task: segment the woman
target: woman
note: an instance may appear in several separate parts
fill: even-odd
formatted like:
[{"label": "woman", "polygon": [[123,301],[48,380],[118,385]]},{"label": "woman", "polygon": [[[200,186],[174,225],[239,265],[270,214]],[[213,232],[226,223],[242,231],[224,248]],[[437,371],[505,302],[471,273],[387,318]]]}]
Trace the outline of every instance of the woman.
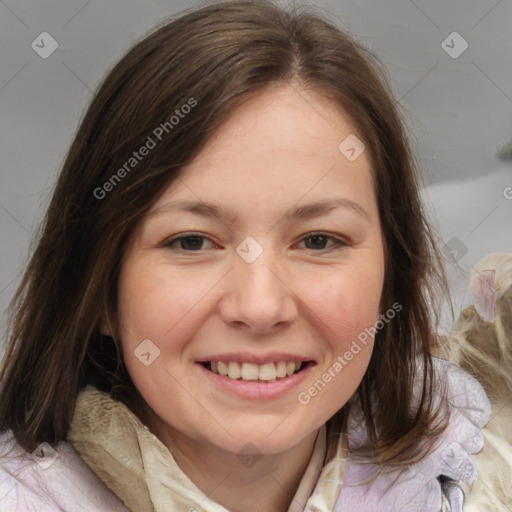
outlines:
[{"label": "woman", "polygon": [[[69,510],[174,510],[243,511],[446,510],[460,502],[461,484],[475,481],[474,467],[468,454],[481,449],[480,429],[489,418],[489,403],[480,385],[466,374],[431,357],[436,287],[446,292],[442,263],[419,200],[417,176],[396,107],[371,55],[330,23],[307,11],[285,11],[268,2],[243,1],[212,4],[176,19],[141,41],[110,72],[93,100],[73,142],[56,187],[37,247],[15,299],[13,327],[2,375],[1,429],[4,433],[5,493],[13,510],[44,506]],[[476,410],[468,417],[459,412],[471,406]],[[457,453],[457,466],[446,454]]]}]

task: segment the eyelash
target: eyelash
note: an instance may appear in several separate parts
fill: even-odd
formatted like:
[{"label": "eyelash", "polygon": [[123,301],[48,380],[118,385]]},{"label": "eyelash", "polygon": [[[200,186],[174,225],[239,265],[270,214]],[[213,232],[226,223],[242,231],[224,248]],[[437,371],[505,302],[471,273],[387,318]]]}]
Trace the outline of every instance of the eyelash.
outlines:
[{"label": "eyelash", "polygon": [[[311,249],[306,249],[315,252],[326,252],[338,248],[349,246],[349,244],[338,238],[323,232],[312,232],[301,238],[301,242],[310,238],[317,236],[323,237],[334,242],[334,246],[317,250]],[[174,245],[181,240],[193,238],[209,240],[211,243],[215,243],[212,240],[205,236],[199,234],[191,233],[192,234],[181,235],[165,240],[162,244],[163,247],[173,250],[180,250],[186,252],[194,253],[194,252],[198,253],[202,251],[201,249],[197,250],[175,249]]]}]

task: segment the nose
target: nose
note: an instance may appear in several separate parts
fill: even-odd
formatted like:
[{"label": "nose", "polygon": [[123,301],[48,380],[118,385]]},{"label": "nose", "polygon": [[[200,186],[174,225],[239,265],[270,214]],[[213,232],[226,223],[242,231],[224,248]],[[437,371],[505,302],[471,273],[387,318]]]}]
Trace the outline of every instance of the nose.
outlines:
[{"label": "nose", "polygon": [[291,323],[297,316],[298,310],[296,297],[285,281],[285,276],[280,274],[276,269],[276,265],[271,264],[270,259],[264,258],[265,251],[256,262],[248,263],[237,256],[234,269],[230,273],[227,292],[220,303],[220,314],[224,322],[232,327],[245,330],[255,334],[272,333]]}]

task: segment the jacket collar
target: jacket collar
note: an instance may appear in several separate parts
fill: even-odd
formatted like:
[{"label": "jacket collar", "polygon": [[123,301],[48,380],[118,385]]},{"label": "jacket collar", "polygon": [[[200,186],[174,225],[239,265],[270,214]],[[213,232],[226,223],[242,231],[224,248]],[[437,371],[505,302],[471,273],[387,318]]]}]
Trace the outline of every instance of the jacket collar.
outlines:
[{"label": "jacket collar", "polygon": [[[113,399],[110,395],[88,385],[79,393],[68,439],[85,462],[97,475],[124,503],[131,511],[160,512],[167,510],[195,510],[205,512],[227,512],[225,508],[210,499],[181,471],[167,447],[152,433],[126,405]],[[326,429],[323,425],[318,434],[313,455],[288,512],[332,512],[340,491],[345,465],[340,445],[326,465]]]}]

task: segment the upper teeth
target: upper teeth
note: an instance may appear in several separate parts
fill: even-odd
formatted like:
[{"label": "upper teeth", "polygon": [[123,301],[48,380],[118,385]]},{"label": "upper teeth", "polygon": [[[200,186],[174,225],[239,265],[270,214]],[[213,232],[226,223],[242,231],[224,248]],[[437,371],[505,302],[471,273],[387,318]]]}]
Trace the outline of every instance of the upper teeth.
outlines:
[{"label": "upper teeth", "polygon": [[260,365],[252,363],[239,363],[235,361],[223,362],[222,361],[216,362],[211,361],[211,367],[212,371],[222,376],[226,376],[232,379],[273,381],[277,378],[283,378],[291,375],[297,370],[301,368],[302,362],[292,362],[280,361],[275,363],[271,362]]}]

